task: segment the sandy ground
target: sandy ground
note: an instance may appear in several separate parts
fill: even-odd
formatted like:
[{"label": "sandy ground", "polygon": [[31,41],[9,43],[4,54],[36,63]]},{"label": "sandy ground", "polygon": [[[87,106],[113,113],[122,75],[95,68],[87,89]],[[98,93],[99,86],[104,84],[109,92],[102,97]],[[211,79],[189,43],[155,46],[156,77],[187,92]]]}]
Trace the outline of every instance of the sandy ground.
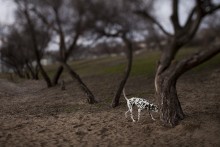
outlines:
[{"label": "sandy ground", "polygon": [[[158,121],[151,120],[147,112],[143,112],[139,123],[132,123],[130,118],[126,119],[123,114],[127,109],[124,99],[122,98],[122,104],[115,109],[110,108],[109,105],[114,94],[119,77],[112,76],[86,77],[84,79],[101,103],[94,105],[90,105],[86,103],[85,96],[80,90],[74,82],[68,82],[65,91],[61,91],[59,86],[47,89],[43,81],[26,81],[19,83],[12,83],[6,80],[0,80],[0,147],[16,146],[20,147],[47,146],[124,146],[188,146],[199,147],[220,146],[220,70],[215,70],[208,73],[185,75],[178,83],[178,94],[186,117],[179,125],[174,128],[166,128],[161,125],[158,114],[154,114]],[[125,88],[129,97],[134,96],[149,97],[153,102],[153,83],[152,78],[138,77],[131,77]]]}]

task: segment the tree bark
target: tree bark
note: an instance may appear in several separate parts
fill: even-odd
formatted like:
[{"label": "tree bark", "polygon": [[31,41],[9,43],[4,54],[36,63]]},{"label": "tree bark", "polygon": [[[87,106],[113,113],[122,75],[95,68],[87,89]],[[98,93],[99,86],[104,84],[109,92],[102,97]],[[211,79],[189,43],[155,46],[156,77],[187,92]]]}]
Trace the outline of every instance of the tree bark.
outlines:
[{"label": "tree bark", "polygon": [[168,47],[163,50],[161,57],[159,61],[155,78],[155,86],[156,94],[160,108],[160,118],[164,125],[169,126],[175,126],[179,121],[180,120],[184,118],[184,114],[181,107],[178,97],[176,89],[176,83],[178,78],[177,78],[171,74],[173,72],[175,65],[173,62],[174,59],[176,54],[181,47],[182,44],[177,42],[178,41],[174,38],[171,42]]},{"label": "tree bark", "polygon": [[73,71],[69,65],[67,63],[63,62],[62,64],[69,73],[73,80],[74,80],[76,79],[78,84],[83,92],[85,92],[87,96],[87,100],[89,104],[93,104],[98,102],[97,101],[94,96],[90,90],[82,80],[78,74],[74,71]]},{"label": "tree bark", "polygon": [[185,115],[184,114],[179,101],[176,89],[176,83],[180,76],[184,74],[187,71],[201,64],[210,59],[216,55],[220,52],[220,44],[219,44],[212,46],[208,49],[201,51],[190,56],[176,63],[171,63],[168,68],[162,71],[160,71],[160,67],[164,65],[161,62],[158,67],[156,76],[155,81],[155,86],[156,92],[160,106],[160,118],[164,125],[169,126],[173,126],[177,125],[179,121],[183,119]]},{"label": "tree bark", "polygon": [[161,75],[157,75],[157,82],[156,80],[157,88],[157,93],[158,99],[160,103],[160,118],[164,125],[168,126],[172,126],[172,127],[178,124],[179,120],[182,120],[184,117],[185,116],[181,107],[178,97],[176,89],[176,80],[174,77],[170,77],[167,75],[159,74]]},{"label": "tree bark", "polygon": [[132,44],[128,39],[124,38],[123,39],[126,45],[128,50],[127,57],[128,62],[127,67],[125,71],[124,75],[121,81],[117,91],[114,98],[113,98],[111,106],[113,107],[113,108],[118,106],[119,104],[120,99],[121,95],[122,92],[125,85],[130,74],[131,68],[132,68],[133,56],[133,49]]}]

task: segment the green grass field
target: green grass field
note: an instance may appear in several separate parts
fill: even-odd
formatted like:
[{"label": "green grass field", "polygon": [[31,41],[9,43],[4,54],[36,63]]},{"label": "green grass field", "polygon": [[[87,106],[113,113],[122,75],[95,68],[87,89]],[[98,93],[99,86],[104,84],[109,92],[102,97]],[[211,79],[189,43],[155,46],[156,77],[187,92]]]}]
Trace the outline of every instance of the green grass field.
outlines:
[{"label": "green grass field", "polygon": [[[125,56],[117,56],[115,57],[103,57],[96,59],[73,61],[69,62],[69,63],[74,70],[83,77],[88,76],[95,76],[113,74],[123,74],[126,68],[127,60]],[[158,51],[145,51],[138,55],[134,55],[133,64],[131,74],[131,76],[141,76],[145,75],[150,77],[154,75],[156,69],[156,65],[160,56],[160,52]],[[207,70],[220,66],[220,55],[218,55],[213,58],[190,71],[191,72],[200,72],[204,70]],[[176,60],[180,60],[186,56],[191,54],[196,51],[195,49],[191,48],[185,48],[178,53],[177,56]],[[46,70],[51,78],[54,74],[59,64],[53,64],[55,65],[50,65],[46,67]],[[1,79],[2,78],[6,78],[4,77],[10,78],[8,75],[4,74],[0,74]],[[66,76],[69,76],[66,72],[65,70],[61,78],[66,78]]]},{"label": "green grass field", "polygon": [[[127,60],[125,56],[118,56],[116,57],[104,57],[96,59],[85,60],[75,61],[69,62],[69,63],[73,69],[83,77],[86,76],[94,76],[112,74],[121,74],[125,71],[127,62]],[[134,55],[132,70],[131,72],[131,76],[140,76],[144,75],[149,76],[153,76],[155,72],[156,68],[156,65],[160,56],[160,52],[158,51],[144,51],[144,52],[138,55]],[[216,67],[220,66],[220,55],[218,55],[213,58],[190,71],[191,72],[200,72],[204,70],[209,70]],[[177,54],[177,56],[176,60],[180,60],[186,56],[191,54],[195,52],[196,50],[191,48],[187,48],[182,50]],[[50,65],[52,66],[48,66],[47,70],[51,76],[53,75],[57,66],[58,65]],[[62,76],[64,77],[68,75],[65,71]]]}]

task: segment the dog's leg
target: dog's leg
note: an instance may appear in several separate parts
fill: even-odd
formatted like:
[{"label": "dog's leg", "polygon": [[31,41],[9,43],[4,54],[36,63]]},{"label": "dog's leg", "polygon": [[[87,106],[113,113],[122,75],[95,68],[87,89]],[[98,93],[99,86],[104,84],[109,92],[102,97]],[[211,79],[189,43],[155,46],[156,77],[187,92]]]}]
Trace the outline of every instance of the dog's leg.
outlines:
[{"label": "dog's leg", "polygon": [[125,116],[127,119],[127,113],[131,111],[129,110],[125,112]]},{"label": "dog's leg", "polygon": [[149,110],[149,115],[151,116],[152,120],[156,121],[155,120],[157,119],[154,119],[154,118],[150,112]]},{"label": "dog's leg", "polygon": [[131,105],[129,105],[129,109],[132,121],[135,122],[136,122],[133,117],[133,110]]},{"label": "dog's leg", "polygon": [[127,119],[127,113],[130,112],[131,105],[130,105],[129,101],[127,101],[128,111],[125,112],[125,116]]},{"label": "dog's leg", "polygon": [[132,114],[133,110],[131,108],[131,118],[133,122],[136,122],[133,117],[133,112]]},{"label": "dog's leg", "polygon": [[140,118],[141,109],[138,109],[138,122]]}]

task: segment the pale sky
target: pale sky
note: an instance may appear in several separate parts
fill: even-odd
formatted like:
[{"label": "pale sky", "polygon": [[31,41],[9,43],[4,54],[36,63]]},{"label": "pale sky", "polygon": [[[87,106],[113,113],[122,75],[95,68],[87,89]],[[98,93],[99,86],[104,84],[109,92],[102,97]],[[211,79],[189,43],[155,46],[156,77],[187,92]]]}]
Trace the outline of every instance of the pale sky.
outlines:
[{"label": "pale sky", "polygon": [[[0,23],[3,24],[12,24],[14,22],[14,18],[13,11],[15,10],[16,6],[12,1],[13,0],[0,0]],[[165,24],[169,23],[169,20],[168,15],[170,15],[170,11],[168,7],[166,6],[170,4],[166,2],[168,1],[164,1],[162,5],[162,7],[160,4],[159,9],[160,10],[157,15],[159,16],[158,18],[163,21],[164,25],[167,25]]]},{"label": "pale sky", "polygon": [[[160,1],[156,6],[156,10],[157,10],[155,14],[156,14],[157,18],[167,31],[172,32],[172,26],[170,21],[171,9],[171,1],[169,0],[163,0],[165,1]],[[13,14],[16,7],[16,6],[13,2],[13,0],[0,0],[0,26],[2,25],[13,24],[15,20],[14,18],[14,14]],[[187,13],[193,6],[194,5],[192,0],[181,0],[180,3],[180,11],[179,13],[181,17],[180,18],[180,23],[182,24],[184,23],[186,19]],[[220,2],[220,0],[215,0],[213,1],[219,4]],[[53,46],[52,48],[54,48]]]},{"label": "pale sky", "polygon": [[14,22],[14,19],[13,12],[15,8],[15,4],[10,0],[0,0],[0,24],[10,24]]},{"label": "pale sky", "polygon": [[[14,22],[14,18],[13,11],[15,10],[16,6],[13,2],[12,0],[0,0],[0,24],[10,24]],[[165,1],[160,1],[156,7],[157,10],[160,10],[155,12],[158,18],[162,23],[165,26],[169,29],[169,24],[170,22],[169,17],[171,13],[170,5],[171,6],[170,0],[163,0]],[[183,15],[181,15],[181,19],[179,20],[183,23],[184,22],[186,17],[186,13],[185,12],[192,8],[193,4],[193,1],[191,0],[183,0],[179,2],[181,3],[180,7],[180,14],[184,14]],[[214,2],[219,4],[220,2],[220,0],[214,0]]]},{"label": "pale sky", "polygon": [[[12,0],[0,0],[0,25],[2,25],[13,24],[14,20],[14,16],[13,14],[16,7]],[[158,11],[156,11],[156,15],[160,22],[166,29],[167,30],[172,32],[172,28],[170,23],[170,19],[169,19],[171,12],[171,8],[170,10],[171,5],[170,1],[164,0],[166,1],[162,1],[156,5],[156,10],[160,10]],[[54,43],[50,43],[48,48],[52,50],[53,50],[58,47]],[[192,5],[191,0],[185,0],[185,1],[187,5],[189,1]],[[183,15],[182,15],[181,19],[184,20]],[[187,7],[189,8],[193,5],[189,6]],[[184,10],[179,9],[182,11]],[[183,14],[185,13],[181,13]]]}]

